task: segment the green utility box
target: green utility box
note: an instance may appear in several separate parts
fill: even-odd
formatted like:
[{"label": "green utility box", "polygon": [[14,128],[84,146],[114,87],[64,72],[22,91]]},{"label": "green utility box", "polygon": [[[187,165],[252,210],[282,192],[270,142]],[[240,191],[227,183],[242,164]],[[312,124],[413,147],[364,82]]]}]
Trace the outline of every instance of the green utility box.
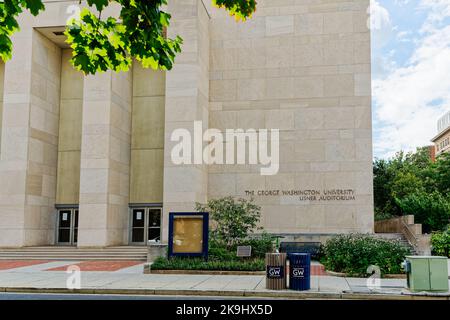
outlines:
[{"label": "green utility box", "polygon": [[447,257],[431,256],[407,256],[404,265],[405,272],[407,273],[407,283],[409,290],[413,292],[426,291],[430,291],[445,292],[449,291],[448,268]]}]

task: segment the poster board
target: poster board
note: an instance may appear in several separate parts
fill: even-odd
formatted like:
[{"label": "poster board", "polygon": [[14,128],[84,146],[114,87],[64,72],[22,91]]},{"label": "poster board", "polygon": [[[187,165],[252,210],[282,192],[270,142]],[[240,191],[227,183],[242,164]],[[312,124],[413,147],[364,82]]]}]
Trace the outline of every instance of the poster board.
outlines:
[{"label": "poster board", "polygon": [[181,213],[169,213],[169,257],[172,256],[199,257],[199,256],[207,258],[208,250],[209,213]]}]

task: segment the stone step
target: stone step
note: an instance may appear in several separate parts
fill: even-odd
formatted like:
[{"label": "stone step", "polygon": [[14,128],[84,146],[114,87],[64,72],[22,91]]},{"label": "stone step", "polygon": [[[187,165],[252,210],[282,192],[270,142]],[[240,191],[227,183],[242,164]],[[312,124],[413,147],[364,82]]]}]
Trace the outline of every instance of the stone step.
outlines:
[{"label": "stone step", "polygon": [[65,250],[64,249],[52,250],[38,250],[6,249],[0,249],[0,254],[3,253],[15,253],[13,252],[22,253],[74,253],[78,254],[79,253],[115,253],[119,254],[124,253],[146,253],[147,251],[146,249],[142,250],[93,250],[79,249],[73,250],[69,249]]},{"label": "stone step", "polygon": [[15,250],[26,251],[42,251],[40,250],[48,251],[52,251],[65,250],[63,251],[72,250],[78,250],[89,251],[87,250],[96,251],[146,251],[148,247],[144,246],[133,246],[127,247],[129,246],[119,247],[99,247],[101,248],[93,247],[89,247],[83,248],[85,247],[67,246],[46,246],[44,247],[32,247],[10,248],[0,248],[0,252],[3,251]]},{"label": "stone step", "polygon": [[81,260],[128,260],[147,261],[147,247],[144,246],[140,247],[134,246],[128,247],[124,246],[120,247],[90,248],[81,248],[65,246],[47,247],[35,247],[13,248],[8,248],[0,249],[0,260]]},{"label": "stone step", "polygon": [[121,255],[113,254],[59,254],[50,253],[46,254],[0,254],[0,259],[7,260],[5,259],[18,260],[36,259],[43,260],[53,260],[57,259],[64,260],[88,260],[92,259],[107,260],[141,260],[145,261],[147,258],[147,254],[125,254]]},{"label": "stone step", "polygon": [[377,233],[373,234],[374,237],[379,238],[393,240],[407,240],[403,237],[405,236],[401,233]]},{"label": "stone step", "polygon": [[67,257],[53,256],[49,256],[44,259],[42,257],[30,256],[23,257],[5,256],[0,256],[0,261],[3,260],[40,260],[63,261],[93,261],[91,260],[100,261],[140,261],[144,262],[147,261],[147,257],[138,256],[120,257],[115,256],[105,257],[85,257],[71,256]]},{"label": "stone step", "polygon": [[145,256],[148,254],[146,253],[94,253],[96,252],[90,253],[56,253],[52,252],[44,253],[45,252],[37,253],[27,253],[13,252],[11,253],[0,253],[0,257],[5,256],[15,256],[19,257],[24,256],[29,256],[44,257],[44,258],[48,256],[59,256],[63,257],[68,256],[81,256],[79,257],[86,256],[86,257],[93,256],[97,256],[101,257],[106,256],[115,256],[119,257],[134,256]]}]

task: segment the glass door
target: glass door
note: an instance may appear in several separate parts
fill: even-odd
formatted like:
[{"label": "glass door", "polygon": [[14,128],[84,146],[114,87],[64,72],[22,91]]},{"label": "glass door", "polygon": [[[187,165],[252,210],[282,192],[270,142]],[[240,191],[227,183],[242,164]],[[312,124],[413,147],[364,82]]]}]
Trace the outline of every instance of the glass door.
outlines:
[{"label": "glass door", "polygon": [[160,241],[161,235],[161,208],[133,208],[131,212],[130,244],[141,245],[146,245],[150,241]]},{"label": "glass door", "polygon": [[131,232],[131,243],[136,244],[145,244],[145,224],[146,226],[145,217],[145,209],[133,209],[132,211]]},{"label": "glass door", "polygon": [[78,209],[62,209],[58,211],[57,224],[57,245],[76,245],[78,236]]},{"label": "glass door", "polygon": [[160,241],[161,233],[161,210],[159,209],[149,209],[148,212],[148,225],[147,240],[150,241]]},{"label": "glass door", "polygon": [[79,210],[77,209],[76,208],[73,212],[74,217],[73,220],[73,225],[72,238],[72,242],[75,246],[77,244],[78,236],[78,222]]}]

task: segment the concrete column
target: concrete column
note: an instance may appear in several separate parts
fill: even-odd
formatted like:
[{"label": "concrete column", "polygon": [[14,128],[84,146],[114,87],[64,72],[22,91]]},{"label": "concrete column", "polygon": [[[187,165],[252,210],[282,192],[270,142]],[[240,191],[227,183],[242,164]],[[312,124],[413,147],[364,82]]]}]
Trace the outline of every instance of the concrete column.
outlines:
[{"label": "concrete column", "polygon": [[125,244],[127,240],[129,188],[130,142],[132,86],[131,73],[121,73],[107,72],[91,76],[87,76],[84,80],[82,134],[81,156],[79,230],[78,247],[99,247]]},{"label": "concrete column", "polygon": [[13,246],[48,245],[54,242],[55,215],[54,214],[57,156],[61,51],[55,44],[30,27],[23,26],[22,31],[13,36],[14,55],[12,59],[5,64],[4,95],[4,107],[2,121],[0,170],[0,246]]},{"label": "concrete column", "polygon": [[166,243],[168,236],[168,213],[174,211],[193,211],[196,202],[205,202],[207,198],[207,166],[202,164],[192,165],[174,165],[171,158],[171,153],[173,146],[178,143],[170,140],[173,129],[184,128],[190,131],[193,139],[194,121],[203,121],[203,129],[208,128],[209,102],[209,16],[201,0],[171,0],[168,5],[168,10],[172,15],[171,25],[168,31],[168,36],[172,38],[179,34],[183,39],[182,53],[177,56],[174,68],[166,74],[166,104],[165,123],[164,200],[162,240]]}]

